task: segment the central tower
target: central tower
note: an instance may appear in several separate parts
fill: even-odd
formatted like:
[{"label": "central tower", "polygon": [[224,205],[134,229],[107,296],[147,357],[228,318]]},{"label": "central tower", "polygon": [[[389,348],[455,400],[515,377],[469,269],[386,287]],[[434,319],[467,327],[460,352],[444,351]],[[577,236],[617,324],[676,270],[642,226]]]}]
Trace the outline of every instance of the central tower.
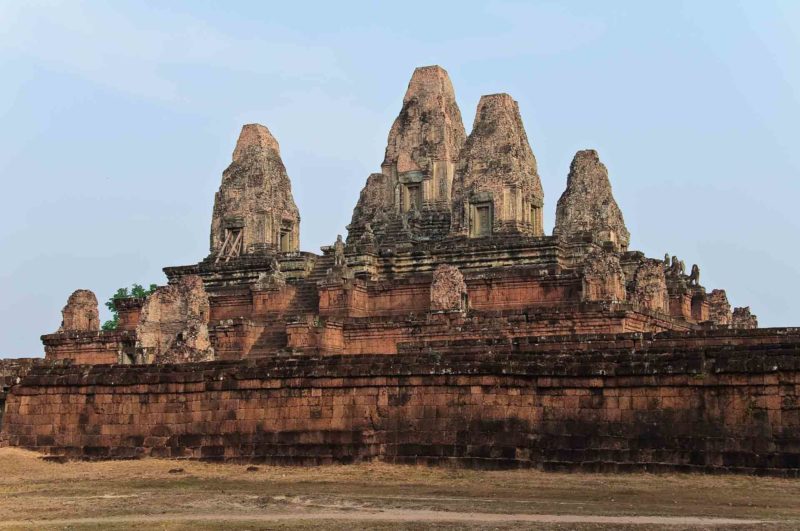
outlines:
[{"label": "central tower", "polygon": [[438,66],[418,67],[413,74],[404,97],[402,107],[389,132],[385,154],[380,173],[370,175],[357,204],[349,229],[349,239],[362,237],[367,226],[380,238],[390,237],[393,230],[400,227],[422,239],[445,236],[449,228],[451,190],[457,158],[466,138],[466,134],[452,84],[446,71]]}]

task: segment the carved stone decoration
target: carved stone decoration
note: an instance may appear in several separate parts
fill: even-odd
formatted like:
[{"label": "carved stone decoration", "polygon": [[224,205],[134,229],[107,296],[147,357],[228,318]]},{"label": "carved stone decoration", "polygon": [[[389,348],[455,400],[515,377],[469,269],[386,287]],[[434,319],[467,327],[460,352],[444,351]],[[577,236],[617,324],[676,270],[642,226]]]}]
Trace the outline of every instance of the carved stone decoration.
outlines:
[{"label": "carved stone decoration", "polygon": [[299,250],[299,212],[292,197],[290,181],[280,155],[279,144],[266,127],[258,124],[248,124],[243,127],[233,155],[233,161],[224,172],[221,185],[215,197],[211,229],[211,252],[217,261],[225,261],[238,256],[273,251],[293,252]]},{"label": "carved stone decoration", "polygon": [[58,332],[79,331],[97,331],[100,327],[98,307],[98,302],[95,295],[92,291],[84,289],[80,289],[73,292],[69,297],[66,305],[62,310],[62,322]]},{"label": "carved stone decoration", "polygon": [[669,314],[669,298],[666,280],[662,262],[657,260],[647,260],[640,265],[634,276],[634,286],[633,291],[635,301],[642,306],[650,310]]},{"label": "carved stone decoration", "polygon": [[286,277],[281,271],[280,262],[273,256],[270,262],[270,271],[266,272],[260,273],[256,281],[251,288],[253,291],[261,291],[278,288],[286,284]]},{"label": "carved stone decoration", "polygon": [[[672,279],[679,280],[688,280],[684,279],[685,267],[685,262],[681,260],[676,256],[672,256],[671,262],[666,272],[667,276],[668,276]],[[699,281],[699,267],[697,273]],[[687,284],[691,286],[691,283]]]},{"label": "carved stone decoration", "polygon": [[457,267],[445,264],[441,264],[434,270],[430,296],[431,298],[430,303],[431,311],[465,311],[467,304],[467,289],[463,275]]},{"label": "carved stone decoration", "polygon": [[521,233],[536,236],[543,236],[542,211],[544,196],[535,158],[524,128],[517,103],[509,94],[494,94],[481,97],[471,133],[467,139],[458,161],[452,194],[451,232],[458,235],[485,236],[500,233]]},{"label": "carved stone decoration", "polygon": [[345,245],[342,239],[342,235],[337,235],[337,238],[333,246],[334,250],[334,267],[343,267],[346,265],[345,252]]},{"label": "carved stone decoration", "polygon": [[713,289],[707,297],[709,309],[709,320],[718,325],[731,325],[732,321],[732,317],[731,306],[728,300],[725,290],[719,289]]},{"label": "carved stone decoration", "polygon": [[571,164],[566,189],[557,202],[556,219],[553,235],[568,240],[590,233],[598,243],[611,242],[623,251],[628,249],[630,234],[625,224],[622,213],[613,196],[607,169],[600,160],[596,150],[583,150],[576,153]]},{"label": "carved stone decoration", "polygon": [[317,284],[322,285],[328,285],[339,284],[348,280],[354,278],[354,272],[347,265],[345,254],[345,244],[341,235],[337,235],[337,239],[332,246],[328,246],[321,248],[327,254],[333,253],[333,266],[327,270],[325,277]]},{"label": "carved stone decoration", "polygon": [[584,262],[582,300],[589,301],[620,302],[626,300],[625,277],[619,259],[616,254],[603,251],[596,251],[588,255]]},{"label": "carved stone decoration", "polygon": [[757,316],[752,314],[749,306],[747,307],[738,307],[733,309],[731,327],[735,329],[754,329],[758,328],[758,323]]},{"label": "carved stone decoration", "polygon": [[689,286],[700,286],[700,270],[698,264],[693,264],[691,270],[688,280]]},{"label": "carved stone decoration", "polygon": [[208,327],[210,312],[209,300],[200,277],[195,275],[182,277],[175,283],[159,288],[148,297],[142,309],[140,320],[136,330],[137,338],[136,348],[138,357],[148,363],[169,363],[206,361],[214,359],[214,352],[209,340]]}]

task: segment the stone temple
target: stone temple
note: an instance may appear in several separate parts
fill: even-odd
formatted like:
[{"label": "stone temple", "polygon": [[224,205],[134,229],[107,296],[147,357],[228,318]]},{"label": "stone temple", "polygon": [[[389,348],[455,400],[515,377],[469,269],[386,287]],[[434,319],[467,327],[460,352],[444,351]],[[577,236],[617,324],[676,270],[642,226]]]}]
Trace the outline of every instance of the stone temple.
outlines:
[{"label": "stone temple", "polygon": [[[399,114],[390,130],[380,173],[370,174],[356,204],[346,240],[324,247],[321,255],[299,251],[300,217],[277,141],[265,125],[244,125],[214,201],[209,256],[196,265],[164,268],[170,283],[148,300],[119,300],[122,323],[117,332],[98,332],[97,319],[74,321],[78,325],[44,337],[48,358],[93,363],[155,363],[170,360],[266,358],[291,353],[347,354],[397,354],[398,346],[412,342],[480,338],[488,330],[505,338],[552,335],[707,330],[723,326],[754,327],[756,321],[736,320],[723,289],[710,294],[678,259],[653,259],[628,248],[630,235],[613,195],[607,170],[594,149],[576,152],[558,208],[553,236],[544,234],[542,212],[545,199],[533,152],[515,100],[506,93],[481,97],[470,134],[466,134],[450,78],[444,69],[434,65],[414,71]],[[443,271],[460,281],[455,283],[433,282]],[[196,310],[187,300],[202,301],[203,311]],[[177,357],[169,351],[177,349],[185,353]],[[72,301],[67,308],[83,308]]]},{"label": "stone temple", "polygon": [[[112,331],[99,331],[96,297],[88,290],[76,290],[66,305],[61,329],[42,337],[46,354],[9,393],[3,436],[11,444],[74,457],[138,457],[144,455],[314,463],[380,458],[399,462],[457,461],[472,465],[753,471],[795,476],[800,468],[800,332],[793,329],[760,329],[749,308],[731,308],[725,290],[704,288],[697,264],[688,268],[677,256],[649,257],[629,247],[631,235],[613,195],[608,171],[595,149],[577,151],[569,168],[552,235],[545,234],[542,217],[546,197],[517,103],[508,93],[482,96],[467,135],[449,76],[440,66],[416,68],[389,133],[383,163],[367,178],[347,229],[319,254],[300,251],[300,217],[275,135],[264,125],[244,125],[214,200],[208,257],[195,264],[164,268],[169,283],[145,299],[118,299],[119,327]],[[45,428],[31,420],[33,410],[48,415]]]}]

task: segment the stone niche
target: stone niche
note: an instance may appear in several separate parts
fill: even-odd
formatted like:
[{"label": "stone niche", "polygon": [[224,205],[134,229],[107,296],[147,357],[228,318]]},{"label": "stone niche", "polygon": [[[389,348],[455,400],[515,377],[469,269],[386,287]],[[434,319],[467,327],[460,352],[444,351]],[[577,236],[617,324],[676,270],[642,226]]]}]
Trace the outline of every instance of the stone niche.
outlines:
[{"label": "stone niche", "polygon": [[215,196],[211,230],[211,252],[218,260],[227,261],[242,255],[259,254],[277,251],[284,252],[296,252],[299,248],[299,232],[300,216],[292,195],[290,181],[281,157],[278,143],[266,127],[258,124],[250,124],[243,127],[233,154],[233,161],[224,172],[221,185]]},{"label": "stone niche", "polygon": [[652,259],[648,259],[638,267],[634,276],[634,285],[633,290],[634,300],[640,305],[649,310],[670,314],[669,297],[665,274],[662,262]]},{"label": "stone niche", "polygon": [[434,271],[431,287],[430,300],[430,310],[436,312],[463,312],[468,308],[467,289],[463,275],[458,268],[447,264],[440,264]]},{"label": "stone niche", "polygon": [[599,250],[590,254],[586,259],[583,272],[582,287],[582,301],[588,301],[620,302],[626,300],[625,277],[619,259],[615,254]]},{"label": "stone niche", "polygon": [[73,292],[69,297],[66,305],[62,310],[62,323],[57,332],[84,331],[97,331],[100,327],[98,307],[98,302],[95,295],[92,291],[84,289],[80,289]]},{"label": "stone niche", "polygon": [[472,130],[459,157],[452,191],[451,230],[452,234],[473,237],[484,237],[496,234],[510,233],[543,236],[542,210],[544,196],[538,173],[536,161],[528,141],[519,112],[518,104],[507,94],[495,94],[481,97]]},{"label": "stone niche", "polygon": [[123,361],[142,363],[169,363],[207,361],[214,359],[214,352],[209,339],[208,325],[210,313],[209,300],[200,277],[192,275],[179,278],[174,284],[159,288],[149,296],[144,304],[137,329],[136,359]]}]

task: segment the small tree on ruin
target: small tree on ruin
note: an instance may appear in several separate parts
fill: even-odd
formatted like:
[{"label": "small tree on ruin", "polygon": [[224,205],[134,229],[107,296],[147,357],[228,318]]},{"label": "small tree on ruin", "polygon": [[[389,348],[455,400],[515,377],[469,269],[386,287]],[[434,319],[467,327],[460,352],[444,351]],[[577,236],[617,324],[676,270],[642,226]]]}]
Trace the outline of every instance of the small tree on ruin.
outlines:
[{"label": "small tree on ruin", "polygon": [[119,322],[119,317],[115,305],[116,299],[131,298],[145,298],[156,290],[158,286],[155,284],[150,284],[148,288],[144,288],[142,285],[134,283],[130,289],[126,287],[120,288],[109,299],[105,304],[112,314],[112,319],[105,321],[102,326],[102,330],[115,330]]}]

